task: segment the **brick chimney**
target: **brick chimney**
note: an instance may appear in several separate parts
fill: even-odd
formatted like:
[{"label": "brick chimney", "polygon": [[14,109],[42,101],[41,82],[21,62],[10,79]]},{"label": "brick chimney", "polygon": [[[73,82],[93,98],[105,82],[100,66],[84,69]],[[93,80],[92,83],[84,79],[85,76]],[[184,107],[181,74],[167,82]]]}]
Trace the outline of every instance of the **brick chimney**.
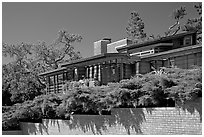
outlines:
[{"label": "brick chimney", "polygon": [[104,38],[104,39],[94,42],[94,56],[97,55],[98,55],[102,54],[107,53],[107,44],[111,43],[111,39],[109,38]]}]

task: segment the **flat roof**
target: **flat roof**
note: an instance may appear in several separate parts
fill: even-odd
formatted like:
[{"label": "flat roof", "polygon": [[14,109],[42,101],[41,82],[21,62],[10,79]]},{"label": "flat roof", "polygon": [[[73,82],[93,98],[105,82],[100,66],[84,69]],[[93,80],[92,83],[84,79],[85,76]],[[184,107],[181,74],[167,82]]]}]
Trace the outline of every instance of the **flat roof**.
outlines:
[{"label": "flat roof", "polygon": [[148,50],[152,48],[159,47],[172,47],[173,45],[173,43],[155,43],[157,44],[152,44],[149,46],[145,46],[140,48],[140,50],[144,50],[142,51]]},{"label": "flat roof", "polygon": [[116,48],[117,50],[126,49],[138,48],[143,46],[147,46],[149,45],[158,43],[164,41],[173,39],[181,37],[187,35],[197,33],[193,31],[188,31],[190,32],[185,32],[174,35],[169,36],[165,37],[163,37],[153,40],[147,41],[140,43],[135,43],[131,44],[121,47]]},{"label": "flat roof", "polygon": [[39,76],[42,76],[53,73],[54,71],[55,73],[58,72],[63,71],[67,69],[66,67],[63,67],[56,69],[44,72],[45,73],[40,73]]},{"label": "flat roof", "polygon": [[53,73],[59,72],[62,71],[67,70],[67,66],[80,63],[83,62],[85,62],[101,58],[108,57],[124,56],[130,56],[126,53],[106,53],[98,55],[97,55],[86,58],[84,58],[76,60],[66,63],[60,64],[60,68],[49,71],[39,74],[39,76],[43,76],[46,75]]},{"label": "flat roof", "polygon": [[61,64],[60,66],[62,67],[70,65],[79,63],[88,61],[97,59],[105,57],[109,57],[120,56],[130,56],[126,53],[104,53],[102,54],[101,54],[89,57],[76,60],[66,63]]},{"label": "flat roof", "polygon": [[194,49],[199,48],[201,47],[202,49],[202,45],[200,44],[196,45],[190,46],[180,48],[167,51],[158,53],[152,54],[145,56],[141,56],[140,58],[142,59],[149,58],[157,56],[159,56],[167,54],[174,53],[186,50]]}]

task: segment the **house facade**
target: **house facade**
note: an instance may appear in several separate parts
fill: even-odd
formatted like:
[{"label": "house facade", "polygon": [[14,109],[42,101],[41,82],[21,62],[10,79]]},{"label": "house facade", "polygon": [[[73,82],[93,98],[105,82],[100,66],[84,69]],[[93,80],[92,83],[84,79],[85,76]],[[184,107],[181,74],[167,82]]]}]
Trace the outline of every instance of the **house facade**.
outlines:
[{"label": "house facade", "polygon": [[129,39],[124,39],[114,42],[107,38],[94,42],[94,56],[86,58],[81,59],[67,63],[61,64],[59,69],[43,73],[39,75],[45,78],[48,85],[48,91],[60,91],[65,81],[77,81],[83,79],[91,79],[99,81],[101,85],[105,85],[110,82],[118,82],[123,79],[127,79],[137,74],[145,74],[154,70],[158,70],[162,67],[176,67],[186,69],[190,69],[193,65],[202,66],[202,45],[198,45],[196,42],[196,32],[184,32],[176,35],[164,37],[157,39],[148,41],[141,43],[133,43]]}]

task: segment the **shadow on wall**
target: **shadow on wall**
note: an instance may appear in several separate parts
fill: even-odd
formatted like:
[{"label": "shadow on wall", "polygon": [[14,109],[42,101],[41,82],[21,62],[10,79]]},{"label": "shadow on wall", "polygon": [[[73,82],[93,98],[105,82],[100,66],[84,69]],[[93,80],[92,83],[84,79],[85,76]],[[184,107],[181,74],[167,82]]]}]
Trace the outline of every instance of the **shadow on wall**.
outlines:
[{"label": "shadow on wall", "polygon": [[25,122],[21,122],[21,128],[24,135],[36,135],[40,134],[43,135],[44,134],[43,131],[45,131],[47,135],[49,135],[48,130],[48,129],[44,124],[40,123],[33,123]]},{"label": "shadow on wall", "polygon": [[177,106],[176,107],[180,108],[184,111],[186,111],[192,114],[193,114],[197,111],[199,114],[200,118],[200,122],[202,122],[202,97],[198,97],[200,98],[197,98],[192,101],[186,101],[182,104],[181,102],[177,102]]},{"label": "shadow on wall", "polygon": [[[133,131],[137,134],[146,134],[142,132],[142,123],[146,121],[147,113],[149,114],[147,115],[155,115],[154,110],[156,113],[156,109],[152,108],[125,108],[119,109],[121,108],[116,108],[111,111],[111,115],[73,115],[70,120],[68,120],[44,119],[42,123],[24,123],[23,129],[23,133],[26,134],[39,134],[43,135],[47,134],[48,135],[54,133],[54,130],[60,134],[63,134],[64,130],[68,130],[73,133],[75,131],[82,131],[78,134],[88,133],[93,134],[106,134],[110,132],[110,128],[113,128],[113,131],[115,127],[119,126],[125,129],[123,132],[126,132],[123,134],[132,134]],[[197,111],[199,114],[200,118],[200,122],[202,122],[202,98],[199,98],[193,101],[187,101],[183,104],[182,105],[178,103],[178,106],[175,106],[180,110],[178,111],[183,111],[188,112],[192,115]]]},{"label": "shadow on wall", "polygon": [[[133,108],[125,108],[121,109],[119,108],[117,109],[113,109],[111,113],[111,115],[105,115],[99,116],[101,115],[90,116],[84,115],[86,116],[81,115],[73,116],[71,120],[69,121],[65,121],[67,122],[66,125],[71,129],[69,130],[75,129],[80,127],[80,129],[84,132],[92,131],[93,134],[101,134],[105,131],[109,129],[107,128],[110,127],[118,125],[118,124],[124,127],[128,135],[129,134],[131,129],[133,130],[137,133],[142,134],[142,132],[140,126],[145,119],[145,115],[142,108],[135,109]],[[149,107],[148,112],[152,111],[152,108],[150,108]]]},{"label": "shadow on wall", "polygon": [[[130,130],[134,130],[134,131],[139,134],[143,134],[142,133],[140,125],[145,121],[145,115],[143,111],[145,110],[145,109],[141,108],[136,108],[138,109],[132,108],[117,108],[112,110],[111,115],[73,115],[70,120],[64,120],[48,119],[44,119],[42,123],[28,123],[22,122],[21,126],[23,130],[23,133],[28,135],[28,134],[32,135],[41,134],[41,135],[45,134],[49,135],[50,130],[51,131],[50,127],[52,126],[55,127],[55,131],[57,127],[57,129],[59,133],[61,132],[62,124],[65,124],[67,129],[71,131],[74,130],[81,130],[85,133],[90,132],[95,135],[98,134],[102,134],[107,131],[109,127],[113,127],[119,125],[120,125],[125,128],[126,132],[126,134],[130,134]],[[146,112],[150,113],[154,109],[150,108],[146,108]]]}]

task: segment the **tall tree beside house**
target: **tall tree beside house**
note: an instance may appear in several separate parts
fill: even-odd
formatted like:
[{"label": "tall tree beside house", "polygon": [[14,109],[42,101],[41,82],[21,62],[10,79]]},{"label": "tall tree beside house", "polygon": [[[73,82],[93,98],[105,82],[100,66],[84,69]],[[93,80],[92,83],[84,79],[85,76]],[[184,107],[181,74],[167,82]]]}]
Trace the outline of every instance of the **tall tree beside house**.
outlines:
[{"label": "tall tree beside house", "polygon": [[180,23],[181,19],[183,19],[186,14],[187,16],[187,14],[186,10],[184,6],[182,6],[179,8],[173,11],[173,18],[174,18],[176,22],[171,26],[169,28],[167,32],[165,32],[165,34],[166,36],[173,35],[177,34],[179,31],[193,31],[197,32],[197,42],[200,43],[202,42],[202,3],[198,3],[200,4],[194,5],[194,6],[198,13],[198,17],[190,19],[188,19],[186,23],[182,24]]},{"label": "tall tree beside house", "polygon": [[195,8],[198,14],[198,17],[190,19],[187,20],[187,23],[184,24],[183,30],[186,31],[196,31],[197,33],[197,42],[200,43],[202,42],[202,3],[197,4],[199,5],[194,5]]},{"label": "tall tree beside house", "polygon": [[30,61],[32,57],[32,46],[34,45],[22,43],[15,45],[10,45],[3,43],[2,49],[4,57],[5,56],[9,56],[15,59],[14,60],[14,61],[8,64],[4,64],[2,67],[2,87],[3,105],[10,105],[12,101],[14,103],[19,103],[25,101],[23,100],[28,100],[32,99],[37,95],[38,95],[42,94],[41,89],[43,89],[43,85],[44,86],[38,78],[35,70],[31,67],[29,67],[33,65],[30,65]]},{"label": "tall tree beside house", "polygon": [[172,15],[176,22],[171,26],[169,28],[167,32],[165,32],[165,34],[166,36],[173,35],[177,34],[181,29],[182,24],[181,26],[180,21],[180,20],[184,18],[185,15],[187,15],[186,10],[184,6],[181,6],[181,7],[173,11]]},{"label": "tall tree beside house", "polygon": [[[75,52],[74,48],[71,44],[77,41],[81,41],[82,37],[78,35],[70,34],[65,31],[60,31],[59,35],[57,39],[54,44],[47,45],[43,42],[37,45],[23,43],[15,45],[9,45],[5,43],[2,44],[2,52],[5,57],[10,56],[14,61],[8,64],[3,64],[2,75],[2,84],[3,90],[2,92],[3,96],[9,95],[11,100],[2,100],[4,101],[3,105],[8,105],[8,102],[11,101],[14,103],[22,102],[26,100],[31,100],[37,95],[42,94],[41,90],[47,86],[42,82],[43,80],[37,75],[48,70],[49,70],[58,68],[59,64],[65,62],[76,59],[81,58],[80,54],[79,52]],[[5,99],[7,98],[2,98]]]},{"label": "tall tree beside house", "polygon": [[80,53],[75,51],[73,46],[71,44],[75,42],[79,42],[83,39],[82,38],[80,35],[70,34],[66,31],[60,31],[57,40],[52,44],[48,45],[44,42],[41,43],[36,46],[35,46],[34,50],[36,54],[35,55],[36,60],[39,62],[41,61],[41,63],[45,64],[45,66],[51,69],[56,69],[59,67],[59,63],[67,62],[71,60],[75,60],[81,58]]},{"label": "tall tree beside house", "polygon": [[131,12],[129,21],[128,22],[128,26],[126,27],[126,31],[128,35],[128,39],[129,37],[133,42],[137,43],[143,41],[144,41],[144,40],[146,37],[146,33],[144,31],[144,23],[142,19],[136,11],[132,11],[134,12]]}]

